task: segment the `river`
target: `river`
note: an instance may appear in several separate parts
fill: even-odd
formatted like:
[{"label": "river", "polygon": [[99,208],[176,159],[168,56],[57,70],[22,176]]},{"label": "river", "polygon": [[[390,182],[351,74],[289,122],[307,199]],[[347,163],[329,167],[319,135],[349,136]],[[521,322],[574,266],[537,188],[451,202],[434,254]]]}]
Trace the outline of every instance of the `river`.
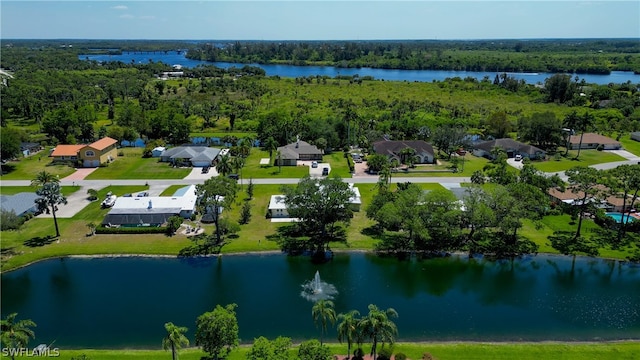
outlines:
[{"label": "river", "polygon": [[[1,275],[2,317],[17,311],[20,319],[30,318],[37,323],[35,344],[53,342],[61,348],[159,348],[164,332],[163,324],[170,321],[189,328],[188,337],[193,340],[196,317],[220,304],[236,303],[241,342],[249,342],[262,335],[272,338],[281,334],[299,340],[320,337],[311,317],[312,303],[301,296],[302,287],[318,271],[323,282],[334,285],[338,293],[333,300],[338,313],[356,309],[366,315],[368,303],[384,309],[392,307],[400,314],[396,321],[400,340],[540,341],[640,339],[640,268],[616,261],[579,257],[573,267],[570,257],[539,255],[518,260],[495,262],[456,256],[426,260],[399,261],[363,253],[338,253],[331,262],[322,265],[312,264],[306,257],[288,257],[282,254],[240,255],[191,259],[126,257],[114,258],[67,258],[44,261]],[[324,338],[335,339],[335,330]]]},{"label": "river", "polygon": [[[488,77],[492,82],[497,72],[450,71],[436,70],[409,70],[362,68],[340,68],[329,66],[307,66],[248,64],[263,68],[268,76],[278,76],[290,78],[316,76],[316,75],[334,77],[341,75],[353,76],[357,74],[361,77],[370,76],[377,80],[396,81],[418,81],[423,82],[442,81],[448,78],[458,77],[463,78],[472,77],[478,80]],[[113,61],[121,61],[125,63],[146,63],[150,61],[161,62],[171,65],[179,65],[190,68],[203,64],[215,65],[221,68],[241,67],[246,64],[219,62],[211,62],[187,59],[185,52],[168,51],[170,52],[124,52],[120,55],[78,55],[81,60],[93,60],[102,62]],[[577,76],[589,83],[602,84],[631,82],[640,84],[640,74],[635,74],[631,72],[614,71],[607,75],[578,74]],[[509,75],[519,80],[525,80],[528,84],[544,83],[545,79],[553,75],[549,73],[509,73]]]}]

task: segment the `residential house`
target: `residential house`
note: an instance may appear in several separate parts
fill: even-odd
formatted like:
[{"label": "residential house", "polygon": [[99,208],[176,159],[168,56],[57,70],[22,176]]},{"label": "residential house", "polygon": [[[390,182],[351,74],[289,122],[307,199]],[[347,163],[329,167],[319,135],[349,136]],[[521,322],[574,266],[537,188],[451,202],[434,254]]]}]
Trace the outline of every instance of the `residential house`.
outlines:
[{"label": "residential house", "polygon": [[390,160],[395,158],[398,162],[402,162],[403,156],[402,151],[407,148],[414,149],[414,163],[419,164],[432,164],[435,160],[435,154],[432,145],[422,140],[415,140],[393,141],[387,139],[373,143],[374,153],[388,157]]},{"label": "residential house", "polygon": [[630,135],[631,139],[636,141],[640,141],[640,132],[632,132]]},{"label": "residential house", "polygon": [[495,148],[500,148],[504,150],[508,158],[513,158],[517,155],[531,159],[544,159],[547,153],[541,149],[534,146],[517,141],[510,138],[502,138],[478,143],[473,146],[473,155],[480,157],[484,157],[490,159],[495,159],[491,152]]},{"label": "residential house", "polygon": [[27,142],[21,142],[20,149],[20,150],[25,157],[37,152],[43,149],[43,148],[39,143]]},{"label": "residential house", "polygon": [[117,140],[107,137],[106,137],[87,145],[59,145],[54,148],[50,155],[53,159],[54,162],[77,162],[84,167],[97,167],[101,164],[113,161],[117,156]]},{"label": "residential house", "polygon": [[190,218],[195,212],[198,198],[195,184],[178,189],[173,196],[139,197],[118,197],[115,203],[103,221],[101,225],[115,227],[154,227],[163,226],[171,216],[179,215],[184,218]]},{"label": "residential house", "polygon": [[[597,199],[589,198],[585,201],[590,202],[598,201],[597,207],[610,211],[619,212],[623,211],[624,199],[623,194],[610,194],[610,189],[602,185],[597,185],[597,188],[602,195]],[[585,193],[580,191],[573,193],[572,188],[568,187],[564,192],[556,188],[552,188],[547,191],[548,195],[552,198],[553,201],[570,205],[580,205]],[[633,199],[629,193],[626,202],[626,211],[640,204],[640,199],[636,199],[636,202],[632,205],[631,203]]]},{"label": "residential house", "polygon": [[25,215],[29,213],[37,213],[38,208],[35,201],[39,196],[34,193],[26,192],[22,192],[12,195],[0,195],[0,209],[10,212],[13,211],[16,215],[21,216]]},{"label": "residential house", "polygon": [[221,150],[217,148],[213,148],[204,146],[179,146],[163,151],[160,156],[160,161],[165,162],[169,162],[175,165],[190,165],[196,167],[204,167],[214,165],[217,161],[217,159],[220,154]]},{"label": "residential house", "polygon": [[79,159],[78,154],[80,150],[85,146],[83,145],[66,145],[58,145],[51,151],[50,155],[53,159],[52,162],[75,162]]},{"label": "residential house", "polygon": [[[573,135],[569,139],[570,149],[575,150],[579,148],[584,149],[597,149],[601,147],[604,150],[615,150],[623,148],[620,142],[605,136],[599,134],[593,133],[584,133],[583,135],[579,134]],[[581,141],[581,135],[582,137],[582,144]]]},{"label": "residential house", "polygon": [[105,163],[113,161],[117,156],[117,140],[107,137],[101,139],[88,145],[82,147],[79,151],[79,158],[82,162],[82,167],[97,167]]},{"label": "residential house", "polygon": [[298,140],[296,142],[277,148],[279,154],[276,158],[275,165],[290,166],[296,166],[298,160],[305,161],[322,161],[323,153],[319,148],[304,141]]},{"label": "residential house", "polygon": [[[287,207],[285,201],[285,195],[280,194],[278,195],[273,195],[271,196],[268,208],[268,215],[272,218],[289,218]],[[355,212],[359,212],[362,204],[359,188],[354,186],[354,184],[349,184],[349,187],[353,194],[349,199],[349,208]]]}]

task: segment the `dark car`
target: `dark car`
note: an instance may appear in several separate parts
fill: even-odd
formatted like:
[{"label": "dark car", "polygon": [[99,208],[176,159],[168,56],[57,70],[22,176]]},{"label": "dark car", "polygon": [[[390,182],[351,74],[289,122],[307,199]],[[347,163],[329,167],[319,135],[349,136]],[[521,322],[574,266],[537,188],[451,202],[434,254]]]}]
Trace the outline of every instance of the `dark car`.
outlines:
[{"label": "dark car", "polygon": [[142,192],[138,194],[137,193],[137,197],[148,197],[149,195],[149,193],[147,192]]},{"label": "dark car", "polygon": [[322,176],[328,176],[329,174],[329,168],[326,168],[326,167],[322,169]]},{"label": "dark car", "polygon": [[209,166],[205,166],[204,168],[203,166],[201,173],[203,174],[207,174],[209,172],[210,168]]},{"label": "dark car", "polygon": [[233,179],[237,181],[239,179],[239,175],[237,174],[231,174],[227,175],[228,178]]}]

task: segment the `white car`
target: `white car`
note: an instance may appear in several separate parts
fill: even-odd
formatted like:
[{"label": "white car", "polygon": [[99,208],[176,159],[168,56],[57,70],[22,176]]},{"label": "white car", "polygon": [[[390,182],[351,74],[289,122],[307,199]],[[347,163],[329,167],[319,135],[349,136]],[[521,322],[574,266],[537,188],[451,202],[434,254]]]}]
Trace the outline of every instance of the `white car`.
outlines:
[{"label": "white car", "polygon": [[115,195],[110,195],[101,203],[102,207],[106,208],[111,207],[115,204],[117,196]]},{"label": "white car", "polygon": [[521,161],[522,159],[522,155],[518,155],[520,154],[516,155],[515,154],[514,160],[517,161]]},{"label": "white car", "polygon": [[311,165],[312,168],[318,168],[318,163],[317,161],[313,161]]}]

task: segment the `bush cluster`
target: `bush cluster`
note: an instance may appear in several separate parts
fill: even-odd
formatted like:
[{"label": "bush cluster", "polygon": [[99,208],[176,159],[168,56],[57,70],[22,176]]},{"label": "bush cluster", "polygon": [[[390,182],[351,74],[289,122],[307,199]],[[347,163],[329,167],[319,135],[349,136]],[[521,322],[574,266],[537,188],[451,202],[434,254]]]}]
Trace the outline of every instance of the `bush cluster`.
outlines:
[{"label": "bush cluster", "polygon": [[121,227],[117,228],[100,226],[96,228],[95,234],[147,234],[164,233],[167,231],[166,227]]}]

